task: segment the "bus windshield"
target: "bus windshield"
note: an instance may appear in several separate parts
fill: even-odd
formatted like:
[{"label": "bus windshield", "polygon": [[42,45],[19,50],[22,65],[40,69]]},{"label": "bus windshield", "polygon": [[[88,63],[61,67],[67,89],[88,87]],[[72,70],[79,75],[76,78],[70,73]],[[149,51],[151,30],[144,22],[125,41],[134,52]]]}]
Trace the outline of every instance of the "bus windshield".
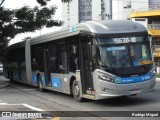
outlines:
[{"label": "bus windshield", "polygon": [[137,37],[119,38],[97,38],[96,41],[96,48],[97,60],[98,66],[100,66],[106,68],[127,68],[140,67],[153,64],[152,63],[152,59],[150,50],[150,46],[149,41],[147,36],[143,36],[145,37]]}]

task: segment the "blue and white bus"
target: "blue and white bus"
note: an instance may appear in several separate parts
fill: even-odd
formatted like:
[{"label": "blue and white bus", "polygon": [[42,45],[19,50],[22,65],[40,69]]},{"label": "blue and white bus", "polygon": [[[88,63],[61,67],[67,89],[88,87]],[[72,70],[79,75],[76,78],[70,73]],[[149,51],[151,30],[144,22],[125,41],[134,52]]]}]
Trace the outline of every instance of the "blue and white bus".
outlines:
[{"label": "blue and white bus", "polygon": [[4,65],[4,75],[11,80],[11,82],[15,81],[39,87],[40,92],[47,89],[73,95],[76,101],[82,101],[84,98],[96,100],[119,96],[136,95],[154,90],[155,86],[154,66],[152,57],[151,44],[147,31],[143,25],[130,21],[117,20],[119,21],[90,21],[66,28],[59,31],[29,39],[12,45],[7,48],[6,53],[8,56],[7,61]]}]

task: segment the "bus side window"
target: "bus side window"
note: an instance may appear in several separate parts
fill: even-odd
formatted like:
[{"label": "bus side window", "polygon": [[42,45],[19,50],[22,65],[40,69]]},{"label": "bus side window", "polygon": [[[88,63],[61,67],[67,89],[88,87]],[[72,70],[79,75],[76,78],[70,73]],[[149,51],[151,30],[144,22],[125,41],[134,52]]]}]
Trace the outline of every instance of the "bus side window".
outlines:
[{"label": "bus side window", "polygon": [[65,44],[61,44],[59,50],[60,48],[60,62],[59,67],[62,71],[62,72],[67,70],[67,52],[65,46]]},{"label": "bus side window", "polygon": [[32,70],[35,71],[37,70],[37,66],[36,53],[36,46],[31,46],[31,60]]},{"label": "bus side window", "polygon": [[69,70],[71,71],[75,71],[76,69],[76,65],[78,61],[77,62],[78,58],[76,60],[76,49],[75,51],[76,47],[75,49],[76,46],[74,44],[70,44],[69,47],[69,60],[68,58],[69,64]]},{"label": "bus side window", "polygon": [[40,45],[36,47],[37,51],[36,49],[36,55],[37,61],[38,67],[37,65],[38,69],[38,70],[43,71],[44,71],[43,60],[42,58],[43,54],[42,47]]},{"label": "bus side window", "polygon": [[57,45],[52,45],[51,47],[50,58],[49,58],[51,70],[53,72],[58,72],[59,70],[59,64],[58,53],[58,49]]}]

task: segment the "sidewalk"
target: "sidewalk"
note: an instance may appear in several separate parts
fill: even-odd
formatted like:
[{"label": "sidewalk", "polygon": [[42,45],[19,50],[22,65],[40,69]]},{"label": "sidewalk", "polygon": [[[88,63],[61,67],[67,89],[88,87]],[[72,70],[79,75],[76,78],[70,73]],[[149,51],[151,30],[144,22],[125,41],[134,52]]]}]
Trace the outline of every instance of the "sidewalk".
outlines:
[{"label": "sidewalk", "polygon": [[156,78],[156,81],[160,81],[160,78]]},{"label": "sidewalk", "polygon": [[8,86],[9,84],[9,79],[7,79],[2,75],[0,75],[0,89]]}]

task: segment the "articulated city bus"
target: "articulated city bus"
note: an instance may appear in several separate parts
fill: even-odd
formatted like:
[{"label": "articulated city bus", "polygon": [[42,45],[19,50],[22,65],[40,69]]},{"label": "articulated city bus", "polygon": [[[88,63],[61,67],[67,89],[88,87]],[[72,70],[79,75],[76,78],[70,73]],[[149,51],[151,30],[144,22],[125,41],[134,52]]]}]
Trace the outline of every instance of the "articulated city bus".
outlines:
[{"label": "articulated city bus", "polygon": [[74,95],[75,101],[81,101],[85,98],[94,100],[110,98],[110,97],[134,95],[154,90],[155,86],[154,67],[151,48],[151,43],[147,31],[143,25],[130,21],[118,20],[120,21],[90,21],[55,32],[29,39],[9,46],[6,51],[7,56],[7,61],[4,66],[4,75],[11,80],[11,82],[15,81],[39,87],[40,92],[46,89]]}]

